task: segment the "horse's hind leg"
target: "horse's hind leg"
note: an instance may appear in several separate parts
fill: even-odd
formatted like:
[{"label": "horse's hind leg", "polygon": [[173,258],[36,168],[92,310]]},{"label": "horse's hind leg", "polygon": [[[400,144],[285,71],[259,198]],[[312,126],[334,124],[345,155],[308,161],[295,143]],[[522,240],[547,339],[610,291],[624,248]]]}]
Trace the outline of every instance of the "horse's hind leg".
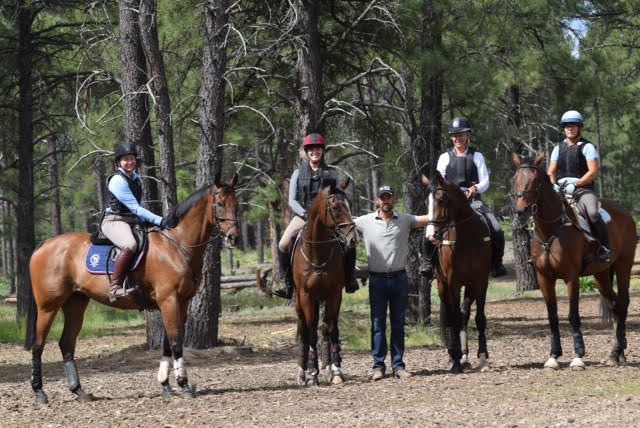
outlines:
[{"label": "horse's hind leg", "polygon": [[89,302],[89,297],[83,294],[75,293],[63,304],[62,308],[64,315],[64,328],[59,342],[59,346],[62,356],[64,364],[64,368],[69,388],[77,397],[80,402],[87,402],[93,399],[92,395],[85,393],[81,386],[74,357],[77,338],[80,332],[83,322],[85,311]]},{"label": "horse's hind leg", "polygon": [[43,390],[42,373],[42,355],[48,334],[54,319],[59,308],[49,311],[39,308],[38,310],[36,323],[35,342],[32,349],[32,366],[31,385],[36,397],[37,404],[48,404],[48,399]]},{"label": "horse's hind leg", "polygon": [[473,302],[473,298],[470,286],[466,286],[463,299],[461,306],[462,324],[460,332],[461,350],[462,351],[461,364],[464,368],[470,368],[471,366],[468,357],[468,322],[470,318],[471,306]]},{"label": "horse's hind leg", "polygon": [[624,352],[627,346],[626,335],[626,320],[628,312],[629,296],[630,268],[621,268],[622,263],[618,262],[615,267],[618,292],[616,294],[613,289],[612,279],[609,271],[602,272],[594,275],[597,286],[609,309],[613,316],[613,329],[614,337],[613,346],[606,364],[614,366],[627,361]]}]

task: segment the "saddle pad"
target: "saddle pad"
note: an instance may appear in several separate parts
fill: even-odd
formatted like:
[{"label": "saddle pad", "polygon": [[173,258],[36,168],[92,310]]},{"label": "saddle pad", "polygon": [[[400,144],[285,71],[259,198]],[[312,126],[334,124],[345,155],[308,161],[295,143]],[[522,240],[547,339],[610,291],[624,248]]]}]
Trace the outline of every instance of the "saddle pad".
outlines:
[{"label": "saddle pad", "polygon": [[[96,275],[101,275],[112,274],[114,268],[116,255],[120,252],[118,248],[112,245],[99,245],[91,244],[87,252],[85,263],[86,268],[89,273]],[[136,269],[146,254],[146,247],[138,253],[132,268],[130,270],[132,271]]]}]

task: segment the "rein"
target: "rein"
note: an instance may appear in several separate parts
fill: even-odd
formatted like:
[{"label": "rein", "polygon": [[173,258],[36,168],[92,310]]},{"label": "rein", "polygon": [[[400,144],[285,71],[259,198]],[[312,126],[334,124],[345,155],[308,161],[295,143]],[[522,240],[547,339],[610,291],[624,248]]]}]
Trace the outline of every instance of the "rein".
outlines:
[{"label": "rein", "polygon": [[[436,231],[439,239],[437,239],[441,245],[446,245],[451,246],[455,245],[456,241],[454,240],[447,240],[443,239],[446,232],[453,228],[457,226],[465,223],[475,217],[481,215],[472,208],[471,207],[472,212],[470,215],[461,220],[450,219],[446,220],[431,220],[427,221],[427,225],[432,225],[436,226],[442,224],[446,225],[440,229]],[[481,238],[481,242],[489,242],[491,237],[486,236]],[[436,190],[442,190],[446,195],[447,191],[444,187],[437,187]]]}]

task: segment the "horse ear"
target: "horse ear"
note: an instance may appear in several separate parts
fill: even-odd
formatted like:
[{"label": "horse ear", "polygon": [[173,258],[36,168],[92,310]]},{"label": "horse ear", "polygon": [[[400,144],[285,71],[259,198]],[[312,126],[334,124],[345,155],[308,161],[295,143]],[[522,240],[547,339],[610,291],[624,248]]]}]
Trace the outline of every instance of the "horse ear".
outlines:
[{"label": "horse ear", "polygon": [[428,188],[431,183],[431,182],[423,173],[421,176],[421,180],[423,184]]},{"label": "horse ear", "polygon": [[343,189],[343,190],[347,188],[347,187],[350,183],[351,178],[349,177],[348,177],[340,184],[340,188]]},{"label": "horse ear", "polygon": [[215,186],[219,188],[222,187],[221,178],[221,173],[222,172],[218,171],[215,176],[214,182]]},{"label": "horse ear", "polygon": [[440,171],[436,170],[435,173],[436,182],[438,185],[442,185],[445,181],[445,180]]},{"label": "horse ear", "polygon": [[544,161],[545,157],[544,153],[541,153],[535,158],[534,163],[535,166],[538,166]]},{"label": "horse ear", "polygon": [[518,167],[521,165],[523,157],[518,154],[514,152],[513,154],[512,152],[512,159],[515,165]]},{"label": "horse ear", "polygon": [[238,178],[239,177],[237,173],[234,173],[234,175],[228,184],[229,186],[233,188],[237,184]]}]

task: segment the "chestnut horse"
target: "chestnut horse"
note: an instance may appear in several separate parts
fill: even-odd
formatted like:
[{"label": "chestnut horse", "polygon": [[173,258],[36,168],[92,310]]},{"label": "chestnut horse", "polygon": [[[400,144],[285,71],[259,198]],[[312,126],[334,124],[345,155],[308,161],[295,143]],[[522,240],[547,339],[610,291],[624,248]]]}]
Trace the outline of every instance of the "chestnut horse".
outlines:
[{"label": "chestnut horse", "polygon": [[[438,171],[432,181],[422,175],[422,183],[429,188],[427,203],[428,219],[426,232],[427,238],[436,242],[439,262],[435,267],[440,302],[440,317],[441,329],[451,362],[451,373],[461,373],[465,367],[469,367],[467,329],[470,316],[472,303],[476,301],[476,314],[475,318],[479,345],[477,356],[479,360],[479,369],[483,371],[488,369],[488,354],[485,330],[486,326],[485,305],[489,276],[492,264],[490,230],[480,214],[474,210],[464,192],[455,184],[446,180]],[[465,288],[463,300],[461,305],[461,288]]]},{"label": "chestnut horse", "polygon": [[[531,246],[531,255],[538,282],[546,304],[551,335],[551,347],[550,356],[543,367],[555,370],[559,367],[557,360],[562,354],[559,330],[555,286],[557,278],[562,278],[566,283],[569,301],[569,320],[574,341],[574,357],[570,365],[571,369],[583,369],[585,350],[579,312],[579,277],[590,275],[595,277],[597,287],[613,317],[614,341],[608,361],[608,365],[617,365],[626,362],[624,352],[627,346],[625,325],[628,311],[630,274],[633,263],[637,238],[635,222],[629,212],[612,200],[602,199],[600,204],[611,216],[612,220],[608,225],[610,247],[613,253],[611,263],[600,262],[596,254],[599,244],[586,239],[583,232],[577,226],[571,209],[554,190],[548,175],[541,167],[545,156],[541,154],[534,160],[514,154],[513,158],[516,168],[513,184],[516,212],[521,225],[533,218],[534,230]],[[613,274],[617,278],[617,294],[613,287]]]},{"label": "chestnut horse", "polygon": [[[160,310],[165,330],[163,355],[158,374],[165,395],[172,393],[168,378],[170,360],[172,356],[177,382],[185,396],[191,395],[183,356],[182,343],[183,330],[190,301],[199,284],[204,253],[207,244],[220,236],[225,236],[227,245],[233,246],[239,234],[237,224],[238,204],[234,189],[237,179],[236,174],[228,184],[222,184],[218,175],[214,185],[204,187],[194,193],[184,202],[174,208],[168,218],[168,224],[174,224],[175,228],[166,230],[152,229],[148,237],[149,242],[146,257],[130,277],[145,298]],[[64,315],[64,327],[59,343],[69,388],[80,401],[89,401],[94,397],[82,390],[74,357],[77,338],[82,326],[85,311],[90,299],[121,309],[139,309],[138,304],[131,299],[120,299],[110,304],[108,297],[109,283],[107,275],[91,275],[83,265],[90,243],[89,234],[76,232],[59,235],[44,242],[32,255],[30,262],[31,282],[37,308],[36,337],[32,352],[32,374],[31,383],[38,403],[48,403],[48,398],[43,390],[41,357],[52,322],[61,308]],[[215,227],[219,235],[211,236]]]},{"label": "chestnut horse", "polygon": [[299,344],[299,370],[297,381],[301,384],[318,384],[318,364],[317,347],[319,318],[322,317],[321,331],[322,335],[322,370],[327,369],[329,382],[336,384],[343,382],[341,367],[340,345],[338,320],[345,278],[344,252],[346,248],[353,248],[357,243],[355,227],[343,189],[348,186],[348,179],[338,187],[334,184],[327,186],[314,198],[308,212],[308,219],[300,237],[295,246],[292,259],[292,269],[296,292],[296,310],[298,318],[297,333]]}]

